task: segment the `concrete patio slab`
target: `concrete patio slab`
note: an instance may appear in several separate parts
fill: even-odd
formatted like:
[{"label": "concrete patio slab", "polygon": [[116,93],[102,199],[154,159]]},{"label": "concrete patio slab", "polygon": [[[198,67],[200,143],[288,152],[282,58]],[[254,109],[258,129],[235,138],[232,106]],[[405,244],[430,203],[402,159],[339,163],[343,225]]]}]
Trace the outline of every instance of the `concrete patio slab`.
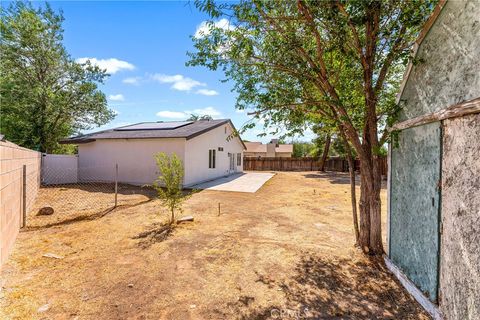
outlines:
[{"label": "concrete patio slab", "polygon": [[192,186],[192,189],[203,189],[210,190],[229,191],[238,192],[255,193],[259,189],[270,179],[276,174],[270,173],[245,172],[229,175],[231,176],[223,177],[214,180],[202,183]]}]

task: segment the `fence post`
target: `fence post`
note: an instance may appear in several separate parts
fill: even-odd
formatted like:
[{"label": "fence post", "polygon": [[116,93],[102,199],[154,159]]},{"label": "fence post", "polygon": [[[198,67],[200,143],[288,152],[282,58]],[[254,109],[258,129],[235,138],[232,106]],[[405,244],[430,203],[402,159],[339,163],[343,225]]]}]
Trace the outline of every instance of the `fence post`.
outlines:
[{"label": "fence post", "polygon": [[26,181],[26,165],[23,165],[22,176],[22,200],[23,204],[22,207],[22,227],[23,229],[26,225],[26,212],[27,214],[26,194],[27,190],[26,189],[27,184]]},{"label": "fence post", "polygon": [[113,207],[117,207],[117,202],[118,186],[118,164],[116,164],[115,167],[115,206]]}]

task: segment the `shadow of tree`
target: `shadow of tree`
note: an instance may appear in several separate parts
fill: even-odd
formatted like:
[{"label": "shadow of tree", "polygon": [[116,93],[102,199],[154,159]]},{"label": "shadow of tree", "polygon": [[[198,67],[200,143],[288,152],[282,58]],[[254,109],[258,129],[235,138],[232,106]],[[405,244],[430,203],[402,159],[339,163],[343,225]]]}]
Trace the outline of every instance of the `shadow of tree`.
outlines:
[{"label": "shadow of tree", "polygon": [[132,237],[132,239],[141,239],[138,243],[140,247],[145,249],[158,242],[161,242],[167,239],[173,233],[175,226],[174,224],[166,223],[155,223],[152,228],[139,234],[136,236]]},{"label": "shadow of tree", "polygon": [[[317,172],[315,173],[310,173],[304,174],[304,177],[311,179],[325,179],[329,181],[330,183],[335,184],[350,184],[350,181],[348,173],[338,172]],[[357,174],[356,183],[360,183],[359,175],[357,172]]]},{"label": "shadow of tree", "polygon": [[[49,190],[53,190],[58,193],[61,194],[62,191],[67,191],[76,190],[94,193],[98,193],[115,194],[115,184],[112,182],[80,182],[82,183],[62,184],[42,185],[41,189]],[[124,183],[119,183],[117,193],[123,195],[143,195],[149,198],[152,198],[156,196],[156,192],[154,188],[148,185],[140,186],[133,185]]]},{"label": "shadow of tree", "polygon": [[327,260],[321,257],[311,256],[305,256],[296,267],[296,274],[291,278],[277,284],[285,294],[286,304],[281,306],[273,305],[251,311],[243,315],[241,319],[272,319],[293,318],[316,319],[430,319],[426,314],[393,277],[380,261],[364,259],[359,261],[354,261],[346,259],[338,260]]},{"label": "shadow of tree", "polygon": [[119,205],[116,207],[111,207],[107,209],[97,212],[91,214],[79,215],[74,217],[59,221],[39,226],[28,226],[23,229],[22,228],[22,232],[28,231],[32,231],[65,225],[69,225],[75,223],[85,221],[90,221],[100,219],[116,210],[120,210],[126,208],[130,208],[138,206],[145,204],[154,200],[153,198],[131,204],[127,204]]}]

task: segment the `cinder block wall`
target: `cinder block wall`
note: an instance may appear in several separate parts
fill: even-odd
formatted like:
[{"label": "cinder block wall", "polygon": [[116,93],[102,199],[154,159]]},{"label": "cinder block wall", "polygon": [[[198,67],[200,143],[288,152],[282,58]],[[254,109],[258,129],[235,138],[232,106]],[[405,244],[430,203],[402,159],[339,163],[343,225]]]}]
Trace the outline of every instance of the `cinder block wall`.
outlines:
[{"label": "cinder block wall", "polygon": [[26,207],[27,213],[35,200],[40,184],[41,153],[24,148],[9,142],[0,141],[0,270],[12,249],[22,223],[23,215],[23,165],[26,165]]}]

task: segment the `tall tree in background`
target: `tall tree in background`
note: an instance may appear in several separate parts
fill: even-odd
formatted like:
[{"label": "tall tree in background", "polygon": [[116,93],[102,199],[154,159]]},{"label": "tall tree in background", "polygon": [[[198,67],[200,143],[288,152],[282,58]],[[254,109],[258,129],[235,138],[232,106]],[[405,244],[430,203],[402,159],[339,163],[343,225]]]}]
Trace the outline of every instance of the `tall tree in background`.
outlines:
[{"label": "tall tree in background", "polygon": [[374,255],[383,253],[381,230],[381,173],[377,154],[388,137],[388,132],[384,129],[388,121],[392,120],[399,111],[394,98],[399,86],[401,75],[408,60],[411,47],[421,28],[433,9],[433,1],[376,1],[362,0],[340,1],[245,1],[216,4],[213,0],[195,1],[199,9],[208,13],[212,19],[229,18],[230,24],[210,22],[208,31],[193,38],[196,51],[190,54],[189,65],[202,65],[214,70],[221,68],[229,79],[235,82],[234,89],[238,92],[237,109],[253,108],[264,119],[266,128],[272,123],[281,124],[288,130],[295,131],[312,117],[319,117],[330,122],[354,149],[361,162],[360,226],[359,244],[364,251]]},{"label": "tall tree in background", "polygon": [[310,157],[314,156],[315,146],[313,143],[309,142],[301,141],[296,141],[294,140],[290,143],[293,144],[293,148],[292,157],[295,158]]},{"label": "tall tree in background", "polygon": [[114,118],[114,112],[108,109],[105,96],[98,88],[97,84],[103,82],[107,75],[104,71],[89,63],[83,64],[76,63],[65,50],[63,43],[62,14],[54,12],[47,3],[45,8],[34,9],[30,3],[18,2],[1,9],[0,76],[0,108],[1,115],[0,130],[9,140],[26,147],[52,153],[59,150],[58,140],[79,131],[104,124]]},{"label": "tall tree in background", "polygon": [[332,129],[328,127],[323,123],[313,125],[312,130],[316,135],[316,138],[312,142],[316,145],[317,155],[320,159],[320,166],[319,171],[325,171],[325,166],[328,155],[329,154],[332,137]]},{"label": "tall tree in background", "polygon": [[185,120],[188,121],[192,121],[209,120],[213,120],[213,117],[209,115],[204,115],[192,114]]}]

